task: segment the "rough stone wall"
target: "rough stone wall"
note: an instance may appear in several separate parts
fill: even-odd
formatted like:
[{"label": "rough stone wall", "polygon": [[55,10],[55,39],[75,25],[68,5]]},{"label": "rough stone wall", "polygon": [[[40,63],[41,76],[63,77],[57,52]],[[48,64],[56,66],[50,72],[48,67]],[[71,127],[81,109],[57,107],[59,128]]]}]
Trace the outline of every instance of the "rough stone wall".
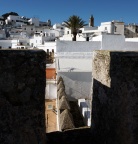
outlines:
[{"label": "rough stone wall", "polygon": [[100,51],[96,51],[93,53],[92,78],[93,85],[92,88],[93,93],[92,104],[92,130],[94,138],[94,142],[100,144],[134,144],[138,143],[138,52],[120,52]]},{"label": "rough stone wall", "polygon": [[3,144],[39,144],[37,143],[45,144],[45,100],[44,102],[45,96],[45,66],[46,56],[44,51],[38,50],[0,50],[0,143]]}]

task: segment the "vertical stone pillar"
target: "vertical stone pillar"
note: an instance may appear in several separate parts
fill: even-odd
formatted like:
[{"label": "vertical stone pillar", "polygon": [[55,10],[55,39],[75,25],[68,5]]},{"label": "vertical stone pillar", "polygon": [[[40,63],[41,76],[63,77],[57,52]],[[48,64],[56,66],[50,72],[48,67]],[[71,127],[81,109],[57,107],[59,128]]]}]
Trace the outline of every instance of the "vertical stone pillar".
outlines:
[{"label": "vertical stone pillar", "polygon": [[120,52],[100,51],[94,51],[93,54],[92,78],[93,83],[92,90],[93,91],[92,96],[92,131],[94,135],[94,139],[95,143],[102,144],[134,144],[138,143],[138,52]]},{"label": "vertical stone pillar", "polygon": [[0,143],[3,144],[39,144],[37,143],[45,144],[45,90],[46,80],[45,76],[46,56],[44,51],[40,50],[0,50]]}]

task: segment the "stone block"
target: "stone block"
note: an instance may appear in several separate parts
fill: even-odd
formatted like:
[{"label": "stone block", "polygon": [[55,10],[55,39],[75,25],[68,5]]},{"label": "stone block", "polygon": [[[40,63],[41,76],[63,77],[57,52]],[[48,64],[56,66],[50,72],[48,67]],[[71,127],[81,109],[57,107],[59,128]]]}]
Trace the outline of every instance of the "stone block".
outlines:
[{"label": "stone block", "polygon": [[137,138],[138,132],[138,52],[127,52],[107,51],[93,51],[92,78],[93,85],[92,90],[92,130],[94,135],[94,139],[95,143],[102,144],[104,143],[109,144],[134,144],[138,143],[138,136]]},{"label": "stone block", "polygon": [[46,140],[45,139],[45,90],[46,80],[45,76],[46,56],[44,51],[40,50],[0,50],[0,143],[3,144],[39,144],[37,143],[45,144]]}]

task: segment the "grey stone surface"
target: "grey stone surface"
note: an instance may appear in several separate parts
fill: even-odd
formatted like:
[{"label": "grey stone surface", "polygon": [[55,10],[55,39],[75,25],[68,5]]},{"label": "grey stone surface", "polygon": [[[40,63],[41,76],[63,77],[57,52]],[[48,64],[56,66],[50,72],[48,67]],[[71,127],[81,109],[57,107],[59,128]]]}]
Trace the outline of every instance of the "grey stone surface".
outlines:
[{"label": "grey stone surface", "polygon": [[0,50],[0,143],[3,144],[39,144],[37,143],[45,144],[45,64],[45,52],[40,50]]},{"label": "grey stone surface", "polygon": [[138,52],[121,52],[99,51],[95,51],[93,54],[93,64],[92,77],[93,85],[92,89],[93,93],[92,104],[92,129],[95,143],[102,144],[134,144],[138,143]]}]

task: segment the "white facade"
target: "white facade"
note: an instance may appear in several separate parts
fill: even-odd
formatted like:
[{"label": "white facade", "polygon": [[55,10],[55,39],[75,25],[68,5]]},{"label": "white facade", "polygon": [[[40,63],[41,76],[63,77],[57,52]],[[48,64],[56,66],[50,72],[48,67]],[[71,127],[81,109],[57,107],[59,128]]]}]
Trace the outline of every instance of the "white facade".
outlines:
[{"label": "white facade", "polygon": [[64,80],[66,91],[67,94],[69,99],[72,100],[83,98],[89,99],[90,97],[91,83],[92,61],[92,51],[99,48],[101,44],[100,42],[81,42],[63,41],[57,41],[56,43],[57,47],[56,58],[56,67],[58,76],[62,76]]},{"label": "white facade", "polygon": [[[81,32],[79,33],[78,33],[76,37],[77,41],[93,41],[93,37],[101,35],[101,33],[113,34],[117,34],[124,35],[124,23],[122,22],[117,21],[113,21],[111,22],[102,22],[100,26],[98,27],[85,26],[79,30]],[[71,30],[67,28],[65,28],[63,37],[60,38],[60,40],[68,41],[72,41],[73,35],[71,34]]]},{"label": "white facade", "polygon": [[99,29],[100,31],[109,33],[113,34],[114,32],[114,26],[113,22],[104,22],[100,24],[102,25],[98,27],[98,31]]},{"label": "white facade", "polygon": [[28,21],[31,25],[38,26],[39,26],[39,19],[37,18],[32,18],[29,20]]},{"label": "white facade", "polygon": [[100,32],[105,32],[111,34],[119,34],[124,35],[124,22],[114,21],[110,22],[104,22],[100,24],[102,25],[98,27],[98,30],[102,31]]},{"label": "white facade", "polygon": [[64,26],[62,24],[57,23],[53,25],[53,29],[62,29],[60,30],[64,29]]},{"label": "white facade", "polygon": [[30,41],[30,45],[34,47],[39,47],[41,44],[43,46],[46,41],[55,41],[55,33],[50,33],[44,32],[46,33],[40,33],[38,32],[34,34],[34,36]]},{"label": "white facade", "polygon": [[2,29],[0,31],[0,39],[5,39],[6,37],[5,31],[6,30]]},{"label": "white facade", "polygon": [[5,49],[10,48],[16,48],[16,46],[18,42],[17,40],[0,40],[0,47],[3,48],[7,48]]},{"label": "white facade", "polygon": [[130,42],[138,42],[138,38],[125,38],[126,43],[127,41]]},{"label": "white facade", "polygon": [[23,17],[19,16],[9,15],[6,20],[6,24],[9,24],[10,23],[16,26],[27,25],[28,20],[26,19],[28,18],[21,16]]},{"label": "white facade", "polygon": [[55,81],[48,81],[47,79],[46,84],[46,91],[45,89],[46,92],[45,99],[57,99],[57,83],[56,85]]},{"label": "white facade", "polygon": [[35,31],[36,31],[36,27],[32,25],[24,25],[21,27],[23,32],[26,32],[28,36],[33,36]]},{"label": "white facade", "polygon": [[87,104],[85,99],[78,99],[78,104],[80,112],[81,113],[84,120],[85,125],[90,126],[91,126],[91,108],[89,108]]},{"label": "white facade", "polygon": [[0,48],[5,48],[5,49],[9,48],[13,49],[20,48],[31,48],[29,45],[29,39],[15,39],[13,40],[0,40]]},{"label": "white facade", "polygon": [[56,44],[57,49],[56,56],[56,62],[57,76],[61,76],[63,78],[65,86],[65,91],[69,100],[74,100],[85,99],[85,102],[79,103],[78,104],[80,108],[80,110],[84,119],[85,124],[89,126],[91,125],[91,105],[89,104],[92,99],[91,84],[92,86],[92,51],[96,50],[125,51],[138,51],[138,41],[137,43],[135,39],[135,42],[125,41],[125,36],[121,35],[108,34],[105,32],[98,36],[93,39],[93,41],[87,42],[83,42],[75,41],[77,42],[71,41],[57,41]]},{"label": "white facade", "polygon": [[124,35],[124,22],[114,21],[113,20],[114,24],[114,34],[119,34]]},{"label": "white facade", "polygon": [[64,35],[64,31],[65,27],[61,24],[54,24],[53,27],[54,30],[58,32],[58,35],[55,37],[59,37],[58,38],[63,36]]}]

